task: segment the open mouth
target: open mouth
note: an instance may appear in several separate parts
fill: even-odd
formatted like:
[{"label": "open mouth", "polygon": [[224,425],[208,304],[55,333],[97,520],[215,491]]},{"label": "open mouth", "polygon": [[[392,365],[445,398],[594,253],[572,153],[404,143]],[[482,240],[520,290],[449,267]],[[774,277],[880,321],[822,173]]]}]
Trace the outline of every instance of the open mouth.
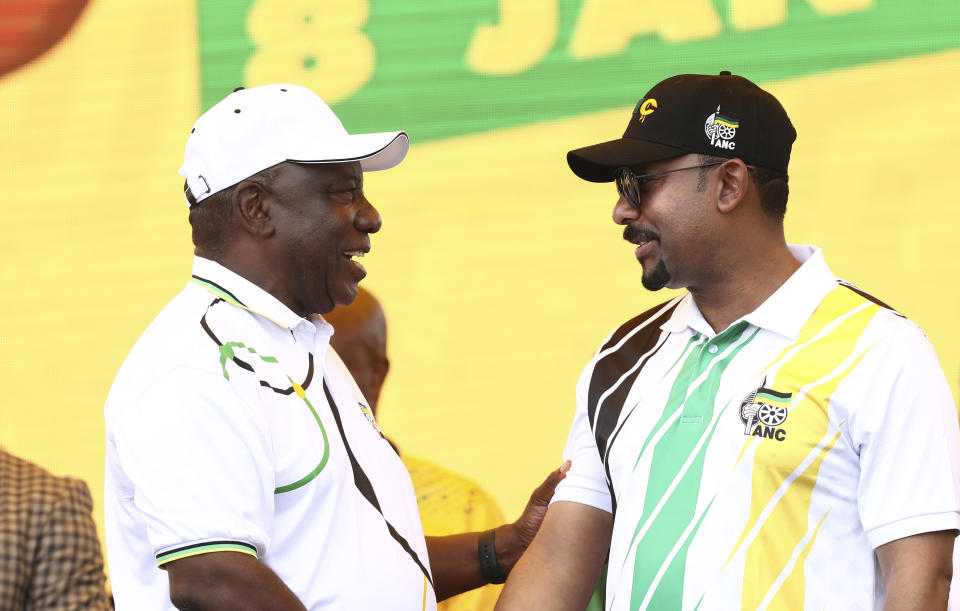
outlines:
[{"label": "open mouth", "polygon": [[641,247],[649,242],[659,240],[659,236],[653,231],[635,226],[629,225],[624,228],[623,235],[624,240]]},{"label": "open mouth", "polygon": [[639,259],[645,257],[653,252],[655,245],[659,243],[659,239],[657,235],[650,231],[641,230],[628,227],[624,234],[624,238],[630,243],[636,245],[635,256]]},{"label": "open mouth", "polygon": [[356,250],[345,251],[343,254],[358,273],[361,278],[366,274],[365,268],[359,260],[365,256],[366,252],[365,250],[358,249]]},{"label": "open mouth", "polygon": [[645,240],[636,242],[637,246],[635,250],[635,256],[639,259],[651,254],[653,247],[653,245],[657,243],[656,240]]}]

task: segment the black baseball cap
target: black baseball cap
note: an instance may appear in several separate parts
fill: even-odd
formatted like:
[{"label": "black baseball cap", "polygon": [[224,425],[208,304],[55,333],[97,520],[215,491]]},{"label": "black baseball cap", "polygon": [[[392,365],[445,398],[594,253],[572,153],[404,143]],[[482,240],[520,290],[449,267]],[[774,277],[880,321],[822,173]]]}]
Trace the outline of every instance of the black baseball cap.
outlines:
[{"label": "black baseball cap", "polygon": [[785,110],[775,97],[745,78],[724,71],[717,75],[683,74],[658,82],[636,105],[622,138],[573,150],[567,153],[567,162],[574,173],[582,179],[593,182],[611,182],[618,168],[635,166],[693,153],[742,159],[745,163],[786,173],[792,145],[796,138],[796,132]]}]

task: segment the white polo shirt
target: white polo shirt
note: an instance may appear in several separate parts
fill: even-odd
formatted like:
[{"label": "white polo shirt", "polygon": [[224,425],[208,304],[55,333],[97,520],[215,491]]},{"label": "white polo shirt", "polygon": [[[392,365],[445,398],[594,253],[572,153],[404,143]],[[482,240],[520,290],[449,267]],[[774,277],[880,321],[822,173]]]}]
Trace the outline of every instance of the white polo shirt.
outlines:
[{"label": "white polo shirt", "polygon": [[931,344],[915,324],[846,283],[835,279],[818,248],[790,247],[802,265],[762,306],[716,335],[687,294],[648,311],[615,330],[587,366],[577,387],[577,410],[564,453],[573,466],[552,500],[581,502],[615,513],[606,583],[606,609],[834,609],[846,611],[880,609],[885,592],[874,549],[911,534],[960,528],[960,430],[951,395]]},{"label": "white polo shirt", "polygon": [[328,343],[334,329],[320,318],[304,320],[259,287],[210,260],[195,258],[192,281],[163,310],[138,340],[114,381],[105,406],[106,438],[105,510],[107,548],[112,585],[118,609],[172,610],[165,563],[188,556],[213,552],[247,553],[256,556],[282,579],[309,609],[436,609],[428,557],[412,484],[401,460],[380,433],[355,383]]}]

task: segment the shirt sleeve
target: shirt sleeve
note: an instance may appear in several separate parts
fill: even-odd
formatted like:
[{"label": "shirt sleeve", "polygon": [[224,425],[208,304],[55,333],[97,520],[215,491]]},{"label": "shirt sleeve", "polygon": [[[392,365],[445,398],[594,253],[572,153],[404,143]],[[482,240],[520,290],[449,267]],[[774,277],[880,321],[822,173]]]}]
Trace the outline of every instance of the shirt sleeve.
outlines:
[{"label": "shirt sleeve", "polygon": [[[211,552],[230,551],[262,556],[267,552],[274,511],[275,476],[267,422],[263,421],[262,413],[242,397],[237,388],[238,381],[231,382],[213,372],[180,367],[153,383],[141,397],[121,414],[112,426],[112,435],[121,468],[133,485],[133,502],[144,518],[148,538],[160,566],[180,558]],[[258,390],[250,388],[248,396],[257,397]]]},{"label": "shirt sleeve", "polygon": [[566,476],[558,485],[551,502],[570,501],[588,505],[612,513],[612,505],[604,468],[598,450],[587,412],[587,395],[595,361],[593,359],[584,370],[579,378],[576,391],[577,405],[572,425],[563,452],[563,459],[571,461],[571,466]]},{"label": "shirt sleeve", "polygon": [[856,413],[851,416],[850,431],[854,446],[859,451],[860,469],[858,500],[861,521],[873,548],[897,539],[921,533],[960,528],[960,425],[949,388],[932,345],[919,328],[903,320],[898,331],[876,346],[875,353],[865,357],[863,365],[873,368],[875,372]]}]

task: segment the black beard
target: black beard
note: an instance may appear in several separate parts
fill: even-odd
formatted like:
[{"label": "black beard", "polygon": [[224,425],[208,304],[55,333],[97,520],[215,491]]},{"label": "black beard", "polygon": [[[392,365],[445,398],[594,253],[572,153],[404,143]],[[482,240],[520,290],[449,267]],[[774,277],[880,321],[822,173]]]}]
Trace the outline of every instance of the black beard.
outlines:
[{"label": "black beard", "polygon": [[671,278],[670,273],[661,259],[654,268],[648,273],[643,273],[641,280],[643,287],[650,291],[657,291],[663,288],[670,282]]},{"label": "black beard", "polygon": [[[653,291],[657,291],[665,287],[670,282],[671,277],[662,260],[648,273],[644,273],[641,279],[642,285],[648,290]],[[659,241],[659,236],[652,232],[639,229],[633,225],[628,225],[624,228],[623,235],[625,240],[632,243],[636,243],[642,239]]]}]

